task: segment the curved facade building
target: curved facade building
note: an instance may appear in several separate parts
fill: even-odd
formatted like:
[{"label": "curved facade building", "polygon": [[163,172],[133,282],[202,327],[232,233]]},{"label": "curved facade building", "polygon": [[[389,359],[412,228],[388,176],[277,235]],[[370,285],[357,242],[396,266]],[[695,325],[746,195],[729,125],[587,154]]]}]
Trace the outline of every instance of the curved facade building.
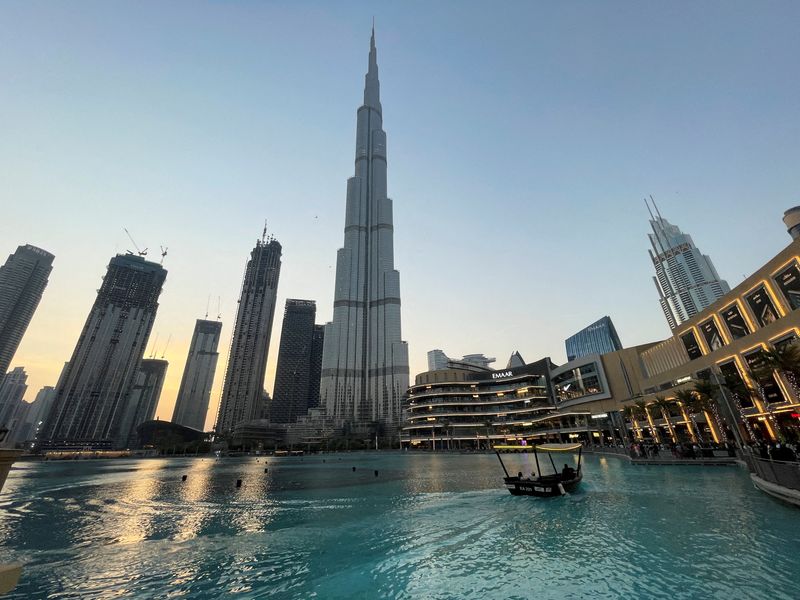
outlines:
[{"label": "curved facade building", "polygon": [[577,409],[556,410],[550,373],[555,369],[548,357],[539,361],[516,368],[500,371],[478,372],[460,369],[452,369],[426,372],[417,376],[415,385],[410,387],[401,437],[402,446],[414,448],[485,449],[503,443],[525,444],[540,441],[567,441],[587,438],[592,425],[589,411]]}]

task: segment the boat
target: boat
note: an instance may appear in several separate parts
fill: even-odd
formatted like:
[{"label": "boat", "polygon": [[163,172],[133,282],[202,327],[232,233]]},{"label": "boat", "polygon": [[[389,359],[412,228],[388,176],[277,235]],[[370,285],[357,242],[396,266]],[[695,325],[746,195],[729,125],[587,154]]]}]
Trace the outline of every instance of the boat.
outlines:
[{"label": "boat", "polygon": [[[582,444],[536,444],[529,446],[496,445],[494,449],[505,474],[504,481],[506,487],[512,495],[521,495],[541,497],[549,497],[562,496],[577,489],[582,480]],[[515,452],[532,450],[535,457],[538,476],[524,477],[521,472],[516,476],[510,476],[500,454],[500,450]],[[566,467],[560,472],[556,467],[551,454],[557,452],[568,452],[573,453],[577,451],[578,455],[578,468]],[[547,453],[553,468],[553,473],[544,475],[540,468],[538,456],[539,451]]]}]

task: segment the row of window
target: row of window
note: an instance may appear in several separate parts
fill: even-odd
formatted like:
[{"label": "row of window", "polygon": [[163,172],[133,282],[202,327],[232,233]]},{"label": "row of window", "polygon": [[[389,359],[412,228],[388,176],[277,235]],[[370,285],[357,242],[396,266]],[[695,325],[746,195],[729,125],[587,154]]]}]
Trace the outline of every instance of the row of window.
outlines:
[{"label": "row of window", "polygon": [[[764,286],[760,286],[743,298],[754,316],[758,326],[763,327],[777,320],[780,314],[777,310]],[[796,262],[792,262],[789,266],[776,274],[772,279],[785,298],[792,310],[800,307],[800,271]],[[733,340],[739,339],[752,333],[740,310],[738,303],[735,302],[722,310],[719,315]],[[724,339],[720,333],[715,319],[711,317],[698,326],[707,345],[711,351],[717,350],[725,345]],[[690,360],[697,359],[703,355],[693,330],[690,330],[680,336]]]}]

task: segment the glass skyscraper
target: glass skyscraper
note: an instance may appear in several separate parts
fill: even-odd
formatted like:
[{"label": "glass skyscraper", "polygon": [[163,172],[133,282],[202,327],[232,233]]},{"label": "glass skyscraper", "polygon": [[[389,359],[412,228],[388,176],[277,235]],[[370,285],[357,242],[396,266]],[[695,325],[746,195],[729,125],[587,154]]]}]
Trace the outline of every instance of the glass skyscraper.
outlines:
[{"label": "glass skyscraper", "polygon": [[674,329],[730,291],[728,283],[720,278],[710,258],[702,254],[694,244],[690,235],[684,233],[661,216],[656,209],[656,215],[651,214],[650,225],[654,233],[648,234],[652,248],[649,252],[656,272],[654,281],[659,294],[662,309],[671,329]]},{"label": "glass skyscraper", "polygon": [[316,407],[319,403],[319,386],[321,374],[321,360],[324,335],[322,326],[315,325],[316,305],[313,300],[287,299],[285,307],[277,365],[273,397],[270,409],[270,420],[275,423],[293,423],[301,416],[305,416],[309,408]]},{"label": "glass skyscraper", "polygon": [[609,316],[605,316],[565,340],[567,359],[569,361],[591,354],[603,354],[623,349],[622,345],[612,321]]}]

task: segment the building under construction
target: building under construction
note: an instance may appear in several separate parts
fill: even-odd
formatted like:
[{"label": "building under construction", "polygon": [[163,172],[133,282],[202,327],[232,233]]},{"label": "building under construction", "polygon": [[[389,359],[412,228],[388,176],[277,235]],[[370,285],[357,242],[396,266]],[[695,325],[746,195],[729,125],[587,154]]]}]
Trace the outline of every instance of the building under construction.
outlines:
[{"label": "building under construction", "polygon": [[247,263],[241,290],[215,431],[219,434],[229,434],[237,424],[250,421],[260,416],[263,402],[265,373],[276,302],[276,297],[281,265],[281,244],[275,240],[262,238],[256,244]]},{"label": "building under construction", "polygon": [[167,272],[160,264],[147,261],[141,255],[125,254],[112,257],[98,294],[81,333],[71,358],[60,378],[53,405],[44,427],[42,438],[46,445],[77,445],[81,447],[125,447],[129,432],[124,426],[129,409],[131,387],[141,367],[142,359],[156,315],[158,301]]}]

